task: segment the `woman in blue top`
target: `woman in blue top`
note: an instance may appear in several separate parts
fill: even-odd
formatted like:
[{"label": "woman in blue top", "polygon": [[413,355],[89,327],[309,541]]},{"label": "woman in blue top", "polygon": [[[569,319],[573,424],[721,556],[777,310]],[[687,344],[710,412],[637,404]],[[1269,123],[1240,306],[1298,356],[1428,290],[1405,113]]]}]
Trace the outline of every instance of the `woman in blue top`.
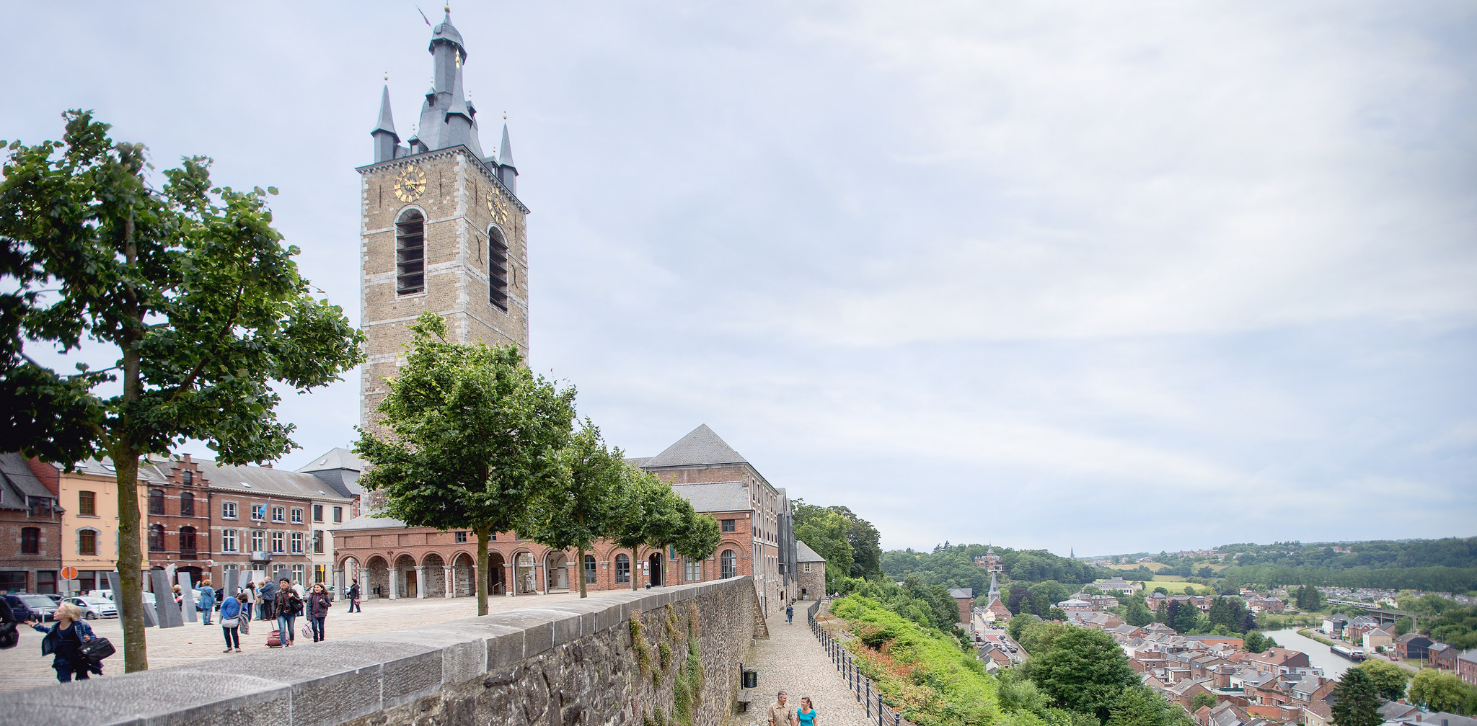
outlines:
[{"label": "woman in blue top", "polygon": [[797,715],[799,726],[816,726],[816,718],[817,714],[809,697],[802,697],[800,706],[797,710]]},{"label": "woman in blue top", "polygon": [[42,642],[42,655],[54,655],[52,667],[56,670],[58,680],[63,683],[72,681],[74,676],[79,680],[90,679],[89,672],[101,675],[101,668],[89,662],[79,654],[83,642],[93,639],[94,635],[89,626],[81,621],[82,613],[78,607],[70,603],[61,603],[54,612],[55,624],[49,628],[34,620],[29,623],[35,630],[46,634]]},{"label": "woman in blue top", "polygon": [[224,653],[231,653],[234,647],[235,652],[241,652],[239,637],[240,620],[244,612],[249,618],[249,611],[244,611],[243,604],[245,600],[245,594],[234,597],[226,597],[222,602],[220,613],[220,622],[224,635],[226,646]]}]

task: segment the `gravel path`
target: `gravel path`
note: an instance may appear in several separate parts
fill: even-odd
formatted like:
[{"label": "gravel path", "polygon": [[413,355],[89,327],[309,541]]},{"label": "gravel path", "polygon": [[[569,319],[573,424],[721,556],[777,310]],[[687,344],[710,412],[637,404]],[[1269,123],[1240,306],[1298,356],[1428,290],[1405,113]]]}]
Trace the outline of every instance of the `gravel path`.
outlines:
[{"label": "gravel path", "polygon": [[758,687],[754,702],[740,723],[749,726],[767,726],[768,708],[774,703],[776,691],[783,690],[789,693],[788,707],[797,708],[801,696],[810,696],[818,715],[816,726],[866,726],[869,722],[864,707],[849,690],[844,680],[806,624],[804,609],[797,603],[795,609],[795,623],[787,624],[782,610],[768,620],[769,640],[759,640],[744,667],[758,670]]}]

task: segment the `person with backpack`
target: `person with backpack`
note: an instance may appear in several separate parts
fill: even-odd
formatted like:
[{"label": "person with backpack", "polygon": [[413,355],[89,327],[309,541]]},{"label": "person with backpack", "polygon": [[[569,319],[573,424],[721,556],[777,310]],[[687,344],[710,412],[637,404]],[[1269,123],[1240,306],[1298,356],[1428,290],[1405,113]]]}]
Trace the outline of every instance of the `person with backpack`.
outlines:
[{"label": "person with backpack", "polygon": [[240,653],[239,627],[242,613],[244,596],[238,596],[234,598],[228,597],[223,600],[220,612],[220,623],[226,643],[225,653],[235,652]]},{"label": "person with backpack", "polygon": [[293,630],[297,616],[303,612],[303,601],[293,588],[291,580],[285,577],[279,581],[278,591],[274,600],[274,608],[277,614],[280,644],[285,648],[294,645],[295,635]]},{"label": "person with backpack", "polygon": [[92,630],[82,619],[82,613],[76,605],[64,602],[58,606],[54,613],[55,623],[49,628],[37,621],[27,623],[36,631],[45,633],[41,646],[43,656],[54,655],[52,667],[56,670],[59,682],[65,683],[74,680],[88,680],[91,673],[102,674],[101,666],[86,659],[81,652],[83,644],[92,640],[95,636]]},{"label": "person with backpack", "polygon": [[260,619],[268,621],[275,620],[277,616],[274,605],[276,597],[278,593],[278,587],[272,580],[268,579],[263,581],[259,588],[259,599],[262,612],[261,613]]},{"label": "person with backpack", "polygon": [[313,642],[318,642],[326,640],[325,630],[325,619],[331,604],[331,599],[323,583],[316,583],[308,597],[306,609],[312,631]]}]

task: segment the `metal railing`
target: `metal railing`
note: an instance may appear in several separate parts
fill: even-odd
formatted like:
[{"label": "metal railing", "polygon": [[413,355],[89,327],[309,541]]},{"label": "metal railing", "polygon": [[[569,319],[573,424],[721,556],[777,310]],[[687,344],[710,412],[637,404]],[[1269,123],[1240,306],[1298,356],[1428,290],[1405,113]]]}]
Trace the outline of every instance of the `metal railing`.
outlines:
[{"label": "metal railing", "polygon": [[905,722],[899,712],[887,706],[883,701],[880,689],[874,688],[872,680],[859,671],[849,650],[827,630],[818,624],[817,617],[821,603],[818,599],[807,610],[807,621],[813,633],[859,702],[864,705],[869,722],[874,720],[878,726],[904,726]]}]

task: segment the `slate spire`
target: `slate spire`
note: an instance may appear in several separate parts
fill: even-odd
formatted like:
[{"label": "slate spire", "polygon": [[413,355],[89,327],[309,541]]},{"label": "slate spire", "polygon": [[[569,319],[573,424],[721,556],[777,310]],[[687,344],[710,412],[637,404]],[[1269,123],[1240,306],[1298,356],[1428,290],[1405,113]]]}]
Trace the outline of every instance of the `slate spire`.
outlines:
[{"label": "slate spire", "polygon": [[499,178],[511,193],[516,194],[516,178],[518,174],[511,150],[510,138],[506,122],[503,127],[501,142],[498,149],[498,160],[497,164]]},{"label": "slate spire", "polygon": [[380,108],[377,123],[371,134],[374,140],[374,148],[375,162],[379,162],[393,159],[399,139],[394,127],[392,116],[390,100],[387,83],[383,88]]}]

